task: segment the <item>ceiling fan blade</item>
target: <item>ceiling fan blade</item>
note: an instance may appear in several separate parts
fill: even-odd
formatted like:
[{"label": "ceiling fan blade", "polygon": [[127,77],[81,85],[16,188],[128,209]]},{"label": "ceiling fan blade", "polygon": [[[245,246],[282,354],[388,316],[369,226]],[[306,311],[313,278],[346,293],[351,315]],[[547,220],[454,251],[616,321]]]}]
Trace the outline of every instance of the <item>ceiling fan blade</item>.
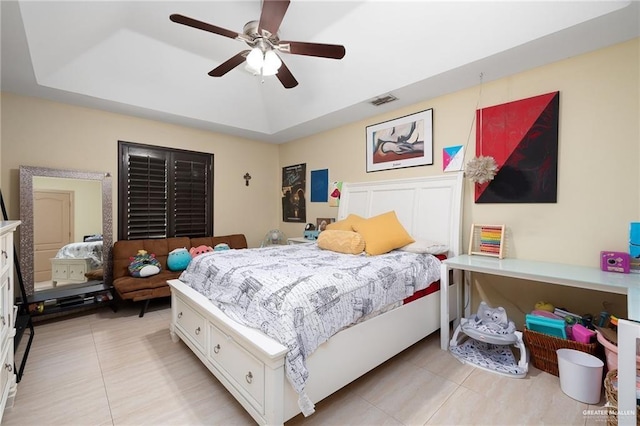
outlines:
[{"label": "ceiling fan blade", "polygon": [[342,59],[346,53],[345,47],[341,45],[325,44],[304,42],[288,41],[281,41],[278,46],[278,50],[292,54],[338,59]]},{"label": "ceiling fan blade", "polygon": [[289,0],[263,0],[263,5],[258,27],[260,31],[265,30],[270,34],[266,36],[276,35],[286,12],[290,2]]},{"label": "ceiling fan blade", "polygon": [[244,62],[247,54],[251,51],[249,50],[245,50],[232,57],[208,73],[209,76],[216,77],[220,77],[233,69]]},{"label": "ceiling fan blade", "polygon": [[170,20],[177,23],[187,26],[206,31],[216,34],[234,39],[239,38],[239,33],[219,27],[200,21],[178,14],[170,14]]},{"label": "ceiling fan blade", "polygon": [[285,88],[289,89],[297,86],[298,82],[283,61],[276,75],[277,77]]}]

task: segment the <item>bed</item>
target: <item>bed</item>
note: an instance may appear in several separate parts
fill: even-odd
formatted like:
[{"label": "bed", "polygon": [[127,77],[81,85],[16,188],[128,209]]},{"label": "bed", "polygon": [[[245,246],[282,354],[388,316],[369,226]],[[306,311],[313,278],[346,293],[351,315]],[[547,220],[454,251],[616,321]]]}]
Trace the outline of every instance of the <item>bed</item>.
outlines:
[{"label": "bed", "polygon": [[[287,371],[290,367],[286,360],[291,348],[256,328],[249,327],[232,319],[202,293],[179,280],[170,280],[169,284],[172,291],[172,314],[170,333],[174,341],[182,340],[242,405],[258,424],[278,425],[308,409],[304,401],[307,397],[312,404],[318,402],[418,341],[439,329],[441,305],[439,290],[343,329],[318,346],[305,361],[305,367],[308,372],[304,384],[304,397],[296,391],[287,378]],[[415,239],[426,239],[446,243],[449,248],[447,256],[459,255],[461,234],[462,173],[444,175],[420,178],[344,184],[337,219],[342,220],[350,214],[371,217],[393,210],[404,227]],[[453,278],[449,293],[448,307],[454,318],[459,311],[459,279]]]},{"label": "bed", "polygon": [[85,274],[91,271],[95,271],[101,269],[103,264],[103,244],[102,240],[71,243],[66,245],[59,250],[54,258],[50,259],[52,268],[52,281],[54,286],[57,286],[59,282],[70,283],[79,283],[88,281]]}]

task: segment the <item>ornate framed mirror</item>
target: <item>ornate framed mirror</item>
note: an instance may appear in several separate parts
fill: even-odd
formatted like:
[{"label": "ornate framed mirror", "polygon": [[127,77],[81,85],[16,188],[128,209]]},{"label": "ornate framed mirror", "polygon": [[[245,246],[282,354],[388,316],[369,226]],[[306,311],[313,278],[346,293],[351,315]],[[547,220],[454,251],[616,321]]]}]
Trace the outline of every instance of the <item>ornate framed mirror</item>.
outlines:
[{"label": "ornate framed mirror", "polygon": [[[20,263],[26,294],[30,296],[40,289],[47,290],[70,283],[86,281],[85,271],[102,269],[102,276],[105,282],[111,281],[112,216],[112,182],[108,173],[65,170],[26,166],[19,166],[20,184]],[[79,273],[65,277],[60,277],[58,272],[70,273],[72,269],[64,264],[58,267],[55,259],[63,247],[71,246],[76,250],[75,243],[100,242],[92,246],[93,254],[89,256],[80,255],[82,260],[71,259],[70,265],[87,263]]]}]

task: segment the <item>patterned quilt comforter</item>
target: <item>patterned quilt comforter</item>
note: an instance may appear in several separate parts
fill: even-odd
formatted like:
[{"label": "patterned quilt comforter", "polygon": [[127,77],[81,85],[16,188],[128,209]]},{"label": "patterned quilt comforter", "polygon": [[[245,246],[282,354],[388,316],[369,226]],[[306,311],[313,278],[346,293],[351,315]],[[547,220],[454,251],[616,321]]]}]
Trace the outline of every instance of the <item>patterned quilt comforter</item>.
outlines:
[{"label": "patterned quilt comforter", "polygon": [[285,361],[285,368],[288,379],[300,397],[299,404],[305,416],[314,412],[313,405],[304,392],[305,383],[309,374],[304,360],[320,345],[340,330],[356,322],[362,317],[398,302],[438,280],[440,273],[440,260],[430,255],[396,251],[377,256],[349,255],[320,249],[316,244],[299,244],[253,249],[221,251],[195,256],[179,279],[207,297],[231,318],[242,324],[259,329],[289,348]]},{"label": "patterned quilt comforter", "polygon": [[91,242],[81,242],[68,244],[61,248],[56,255],[55,258],[68,259],[78,259],[89,258],[91,261],[91,265],[92,269],[96,269],[102,267],[103,259],[103,241],[95,241]]}]

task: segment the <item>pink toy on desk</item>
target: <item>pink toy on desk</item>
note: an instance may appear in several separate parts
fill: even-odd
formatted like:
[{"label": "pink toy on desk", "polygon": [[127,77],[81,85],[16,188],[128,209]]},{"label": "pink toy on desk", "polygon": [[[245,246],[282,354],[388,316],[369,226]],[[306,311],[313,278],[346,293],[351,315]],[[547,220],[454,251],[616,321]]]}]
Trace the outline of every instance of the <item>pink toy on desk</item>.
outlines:
[{"label": "pink toy on desk", "polygon": [[629,253],[610,251],[601,251],[601,269],[606,272],[630,273],[630,257]]}]

